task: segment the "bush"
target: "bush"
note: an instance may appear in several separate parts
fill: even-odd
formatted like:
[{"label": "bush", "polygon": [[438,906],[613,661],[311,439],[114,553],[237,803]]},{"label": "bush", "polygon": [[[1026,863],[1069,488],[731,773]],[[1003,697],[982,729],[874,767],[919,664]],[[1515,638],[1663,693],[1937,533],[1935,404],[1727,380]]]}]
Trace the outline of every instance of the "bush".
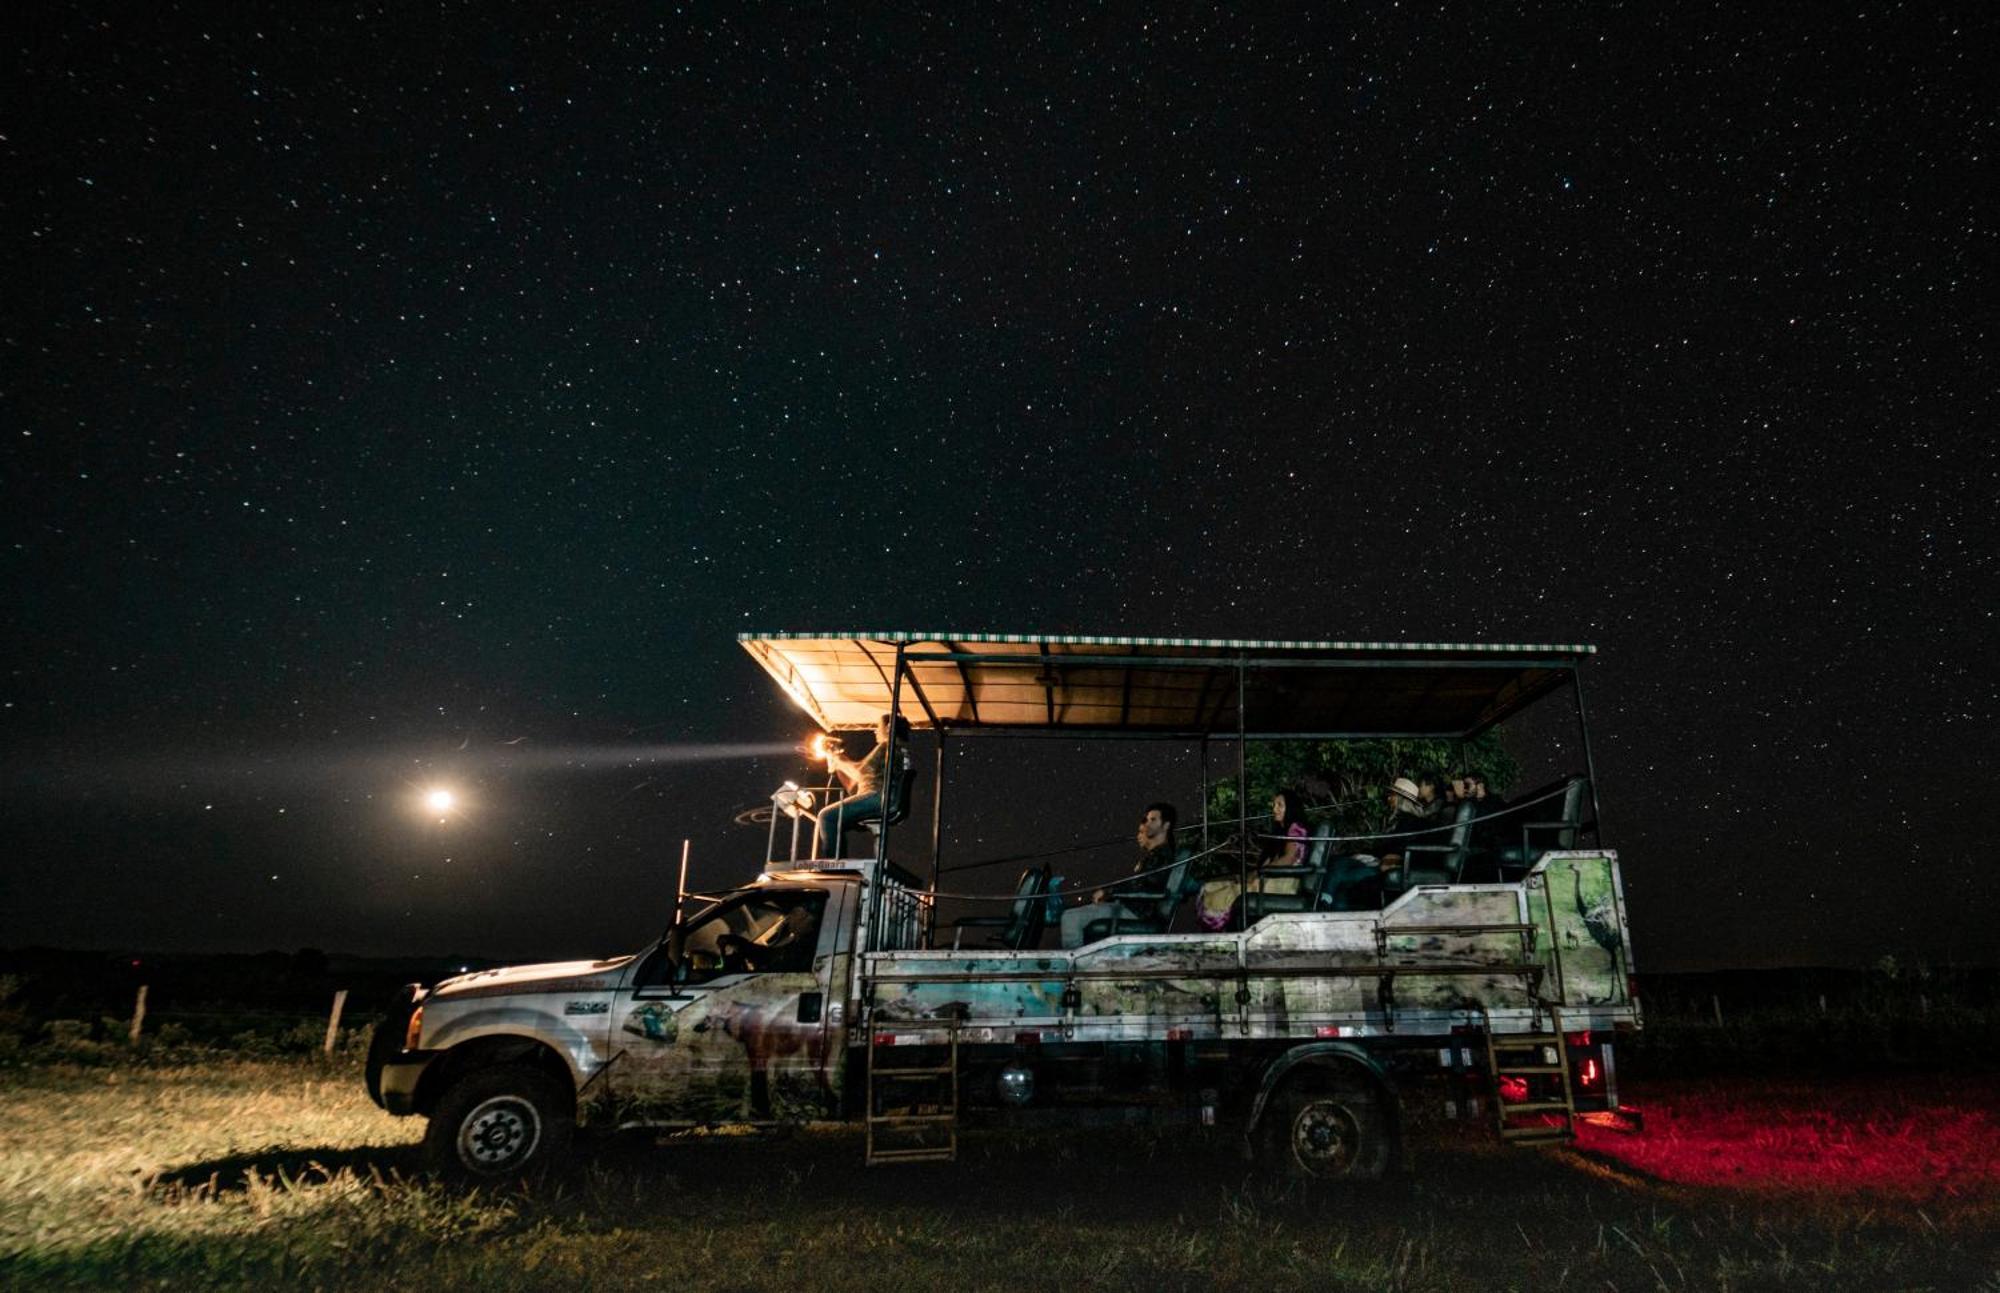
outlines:
[{"label": "bush", "polygon": [[90,1027],[89,1021],[73,1019],[56,1019],[47,1022],[46,1031],[51,1041],[58,1046],[69,1046],[89,1041]]}]

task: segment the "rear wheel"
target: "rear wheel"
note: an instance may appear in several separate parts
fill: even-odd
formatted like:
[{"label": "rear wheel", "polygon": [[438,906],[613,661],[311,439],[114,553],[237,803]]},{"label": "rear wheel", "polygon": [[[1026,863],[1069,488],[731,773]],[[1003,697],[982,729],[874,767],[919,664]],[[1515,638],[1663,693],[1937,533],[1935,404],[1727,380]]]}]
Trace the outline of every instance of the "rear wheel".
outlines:
[{"label": "rear wheel", "polygon": [[472,1071],[447,1090],[431,1114],[425,1140],[426,1158],[438,1172],[461,1179],[494,1180],[516,1177],[546,1166],[566,1154],[574,1132],[574,1103],[570,1093],[545,1073],[522,1065],[504,1065]]},{"label": "rear wheel", "polygon": [[1383,1094],[1365,1077],[1334,1072],[1296,1073],[1278,1092],[1262,1126],[1266,1155],[1290,1177],[1320,1180],[1363,1180],[1381,1178],[1392,1161],[1394,1149]]}]

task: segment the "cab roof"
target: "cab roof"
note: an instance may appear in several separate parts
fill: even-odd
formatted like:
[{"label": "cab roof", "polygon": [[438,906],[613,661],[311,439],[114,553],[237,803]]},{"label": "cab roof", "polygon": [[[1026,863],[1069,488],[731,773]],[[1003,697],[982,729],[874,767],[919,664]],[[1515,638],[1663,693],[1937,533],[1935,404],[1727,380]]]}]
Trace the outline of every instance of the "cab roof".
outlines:
[{"label": "cab roof", "polygon": [[1593,645],[1558,644],[1248,640],[926,632],[739,633],[738,641],[814,721],[827,730],[869,728],[891,707],[899,652],[904,666],[899,709],[916,726],[962,732],[1062,733],[1080,735],[1232,736],[1240,730],[1259,737],[1466,737],[1488,728],[1571,680]]}]

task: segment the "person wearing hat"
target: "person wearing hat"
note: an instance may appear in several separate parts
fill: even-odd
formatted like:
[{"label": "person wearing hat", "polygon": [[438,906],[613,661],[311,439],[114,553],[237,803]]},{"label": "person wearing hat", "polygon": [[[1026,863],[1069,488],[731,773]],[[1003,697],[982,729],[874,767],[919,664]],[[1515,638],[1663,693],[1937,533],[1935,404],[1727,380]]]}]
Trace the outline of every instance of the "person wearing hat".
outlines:
[{"label": "person wearing hat", "polygon": [[1381,842],[1383,850],[1378,856],[1378,866],[1385,898],[1392,885],[1400,883],[1404,848],[1410,844],[1430,842],[1427,832],[1438,826],[1432,815],[1435,808],[1435,781],[1425,779],[1434,797],[1427,804],[1424,784],[1409,776],[1401,776],[1392,782],[1387,793],[1387,805],[1393,812]]}]

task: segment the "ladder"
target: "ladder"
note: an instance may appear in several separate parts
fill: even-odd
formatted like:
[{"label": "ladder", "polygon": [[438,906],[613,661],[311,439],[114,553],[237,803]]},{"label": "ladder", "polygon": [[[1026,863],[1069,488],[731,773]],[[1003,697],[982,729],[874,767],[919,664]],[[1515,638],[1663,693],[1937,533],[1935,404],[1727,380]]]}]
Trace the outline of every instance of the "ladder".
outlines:
[{"label": "ladder", "polygon": [[[942,1043],[920,1034],[872,1032],[868,1063],[865,1161],[868,1166],[891,1162],[955,1161],[958,1125],[958,1028],[953,1026]],[[911,1061],[905,1065],[894,1062],[906,1055]]]},{"label": "ladder", "polygon": [[[1497,1128],[1502,1141],[1523,1145],[1562,1144],[1574,1140],[1576,1115],[1571,1067],[1558,1008],[1549,1006],[1550,1031],[1496,1036],[1489,1019],[1486,1025],[1488,1071],[1492,1081]],[[1526,1085],[1528,1099],[1508,1100],[1505,1091],[1509,1077]],[[1555,1078],[1559,1099],[1546,1095],[1547,1078]],[[1536,1087],[1544,1088],[1544,1094],[1535,1095]]]}]

